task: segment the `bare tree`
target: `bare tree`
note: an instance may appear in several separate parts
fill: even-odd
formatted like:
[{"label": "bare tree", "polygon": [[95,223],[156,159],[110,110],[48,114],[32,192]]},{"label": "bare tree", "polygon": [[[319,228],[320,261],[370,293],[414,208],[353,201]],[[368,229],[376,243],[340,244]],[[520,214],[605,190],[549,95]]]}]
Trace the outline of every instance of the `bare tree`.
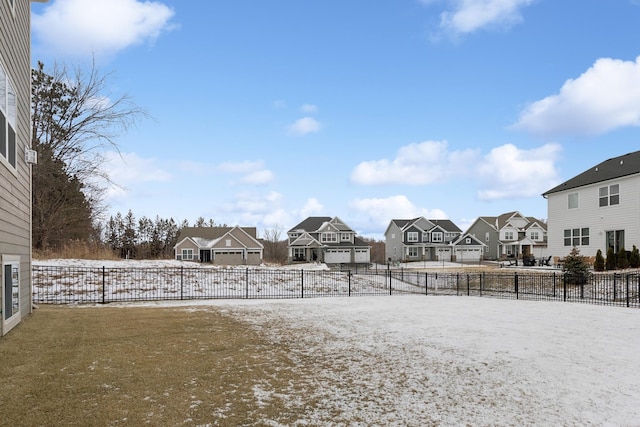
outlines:
[{"label": "bare tree", "polygon": [[264,243],[264,259],[269,262],[284,264],[287,260],[287,240],[280,240],[283,229],[276,224],[273,228],[264,230],[263,245]]},{"label": "bare tree", "polygon": [[[63,66],[55,66],[51,72],[46,72],[42,63],[38,62],[37,68],[32,71],[32,148],[38,152],[39,162],[33,169],[33,202],[34,246],[40,248],[62,241],[75,230],[76,238],[83,239],[83,235],[91,235],[91,225],[104,208],[102,204],[105,187],[112,184],[106,170],[102,169],[106,150],[119,151],[116,139],[139,119],[148,116],[125,95],[113,99],[107,90],[110,74],[101,75],[94,63],[87,74],[79,66],[71,73]],[[54,230],[58,234],[54,240],[50,238]]]}]

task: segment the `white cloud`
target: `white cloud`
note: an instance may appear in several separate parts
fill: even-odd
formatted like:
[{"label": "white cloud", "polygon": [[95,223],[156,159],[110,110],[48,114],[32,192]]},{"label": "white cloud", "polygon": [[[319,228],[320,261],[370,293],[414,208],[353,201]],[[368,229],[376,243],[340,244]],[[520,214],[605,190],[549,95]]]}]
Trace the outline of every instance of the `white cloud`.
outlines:
[{"label": "white cloud", "polygon": [[430,219],[444,219],[448,218],[445,212],[439,209],[428,209],[419,207],[415,205],[404,195],[396,195],[385,198],[368,198],[352,200],[349,204],[351,212],[350,217],[353,223],[351,226],[357,229],[359,233],[375,238],[379,240],[384,238],[383,232],[389,224],[390,219],[408,219],[423,216]]},{"label": "white cloud", "polygon": [[293,124],[288,127],[289,134],[296,136],[303,136],[310,133],[318,132],[321,128],[321,124],[313,118],[309,117],[305,117],[298,120]]},{"label": "white cloud", "polygon": [[309,198],[305,203],[305,204],[301,210],[299,216],[302,218],[306,218],[306,217],[319,215],[324,209],[324,206],[315,198]]},{"label": "white cloud", "polygon": [[244,161],[242,162],[226,162],[217,166],[216,170],[223,172],[237,174],[243,174],[243,176],[239,182],[243,184],[258,185],[262,185],[267,184],[275,180],[275,176],[273,172],[265,168],[263,161]]},{"label": "white cloud", "polygon": [[316,105],[310,104],[305,104],[301,107],[301,111],[308,114],[317,112],[318,108]]},{"label": "white cloud", "polygon": [[558,94],[547,97],[530,105],[522,112],[518,121],[512,128],[528,131],[536,135],[549,136],[569,134],[592,135],[604,133],[625,126],[640,126],[640,56],[634,61],[625,61],[606,58],[599,59],[585,72],[579,78],[566,81]]},{"label": "white cloud", "polygon": [[[445,2],[448,6],[446,11],[440,14],[440,28],[444,33],[455,35],[472,33],[476,31],[487,27],[498,28],[508,28],[522,21],[521,9],[535,2],[537,0],[449,0]],[[437,3],[435,0],[421,0],[420,2],[428,6]]]},{"label": "white cloud", "polygon": [[111,180],[117,186],[110,186],[107,190],[106,199],[122,198],[128,195],[131,187],[137,186],[141,183],[158,182],[169,182],[172,178],[171,174],[156,164],[157,159],[153,158],[143,158],[134,153],[125,153],[107,152],[104,156],[104,161],[102,164],[103,171],[107,173]]},{"label": "white cloud", "polygon": [[538,196],[548,189],[557,184],[558,174],[555,168],[555,162],[562,147],[555,144],[548,144],[538,148],[527,150],[520,149],[510,143],[496,148],[486,155],[477,169],[478,175],[482,182],[484,188],[478,192],[478,198],[485,200],[493,200],[497,199]]},{"label": "white cloud", "polygon": [[394,160],[385,159],[363,162],[356,166],[351,175],[351,181],[358,184],[368,185],[391,184],[422,185],[445,181],[454,176],[459,176],[465,174],[478,155],[477,150],[449,151],[447,141],[426,141],[419,143],[414,143],[400,148]]},{"label": "white cloud", "polygon": [[56,53],[63,53],[69,55],[84,55],[96,53],[113,54],[130,46],[154,41],[161,33],[172,28],[169,21],[175,12],[168,6],[156,1],[120,0],[98,1],[76,0],[55,0],[39,15],[34,13],[32,17],[32,27],[35,38],[42,47]]}]

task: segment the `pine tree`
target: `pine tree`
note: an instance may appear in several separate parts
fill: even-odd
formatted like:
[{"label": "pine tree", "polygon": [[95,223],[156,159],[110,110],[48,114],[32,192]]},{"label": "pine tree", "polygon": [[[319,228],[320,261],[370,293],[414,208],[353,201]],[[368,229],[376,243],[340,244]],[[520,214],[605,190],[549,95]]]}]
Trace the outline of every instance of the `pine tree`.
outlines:
[{"label": "pine tree", "polygon": [[599,249],[596,254],[595,260],[594,263],[594,270],[597,271],[604,271],[605,267],[605,260],[603,256],[602,251]]},{"label": "pine tree", "polygon": [[637,245],[633,245],[633,248],[630,255],[629,262],[629,266],[632,268],[639,268],[640,266],[640,252],[636,246]]},{"label": "pine tree", "polygon": [[615,270],[617,265],[616,256],[614,252],[612,247],[608,247],[607,254],[605,264],[605,269],[608,270]]},{"label": "pine tree", "polygon": [[575,247],[571,250],[570,254],[565,257],[565,261],[563,265],[563,270],[565,274],[565,279],[567,283],[574,284],[585,284],[590,274],[589,264],[586,262],[585,257],[581,256],[578,249]]},{"label": "pine tree", "polygon": [[629,262],[626,251],[625,250],[623,246],[619,251],[616,257],[617,258],[617,262],[616,264],[618,269],[624,269],[628,268],[629,264]]}]

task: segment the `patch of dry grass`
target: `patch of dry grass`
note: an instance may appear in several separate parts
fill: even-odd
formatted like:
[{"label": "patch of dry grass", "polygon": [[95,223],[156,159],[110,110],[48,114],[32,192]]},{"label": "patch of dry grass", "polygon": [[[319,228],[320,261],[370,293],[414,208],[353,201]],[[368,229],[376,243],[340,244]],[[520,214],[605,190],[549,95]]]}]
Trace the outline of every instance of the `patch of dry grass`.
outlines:
[{"label": "patch of dry grass", "polygon": [[299,419],[295,412],[314,405],[313,401],[303,402],[299,408],[283,402],[289,394],[296,394],[296,375],[285,344],[269,344],[247,325],[215,309],[196,311],[167,308],[142,308],[128,309],[113,307],[74,308],[42,306],[0,341],[0,401],[2,405],[1,425],[13,426],[52,425],[58,426],[175,425],[263,425],[259,420],[276,420],[285,426]]}]

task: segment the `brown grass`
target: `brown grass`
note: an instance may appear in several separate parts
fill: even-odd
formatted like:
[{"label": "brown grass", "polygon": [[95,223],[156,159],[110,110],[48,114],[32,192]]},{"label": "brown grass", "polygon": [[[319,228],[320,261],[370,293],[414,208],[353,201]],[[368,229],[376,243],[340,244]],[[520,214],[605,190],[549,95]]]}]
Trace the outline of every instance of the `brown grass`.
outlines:
[{"label": "brown grass", "polygon": [[[247,325],[213,308],[201,311],[166,308],[125,308],[109,307],[75,308],[42,306],[0,341],[0,401],[2,405],[0,425],[13,426],[116,426],[219,425],[223,426],[262,425],[259,420],[270,419],[286,425],[299,418],[283,402],[283,396],[296,392],[293,364],[284,345],[269,344]],[[271,390],[267,399],[256,398],[256,386]]]},{"label": "brown grass", "polygon": [[63,247],[43,249],[45,250],[34,250],[33,257],[36,259],[62,259],[115,260],[121,259],[116,252],[104,244],[89,243],[82,241],[67,242]]}]

